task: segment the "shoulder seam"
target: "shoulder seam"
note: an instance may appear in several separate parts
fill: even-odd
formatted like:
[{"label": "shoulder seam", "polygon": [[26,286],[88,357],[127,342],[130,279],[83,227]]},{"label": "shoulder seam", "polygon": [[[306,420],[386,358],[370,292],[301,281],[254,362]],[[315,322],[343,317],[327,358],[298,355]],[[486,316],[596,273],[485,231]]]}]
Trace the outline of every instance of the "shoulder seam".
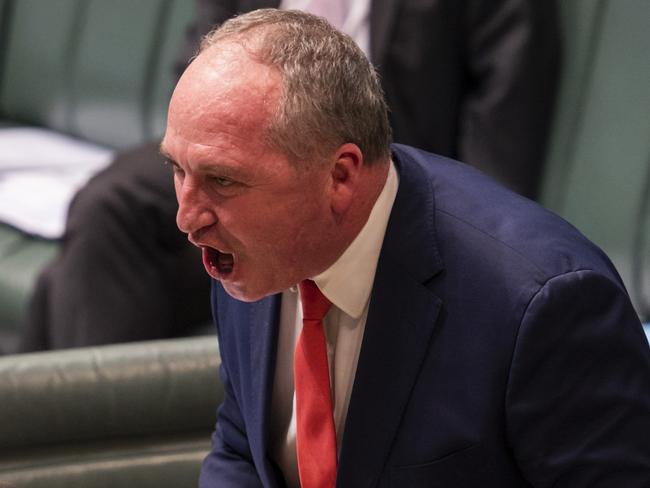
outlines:
[{"label": "shoulder seam", "polygon": [[[538,270],[543,275],[547,275],[548,273],[528,257],[505,242],[486,232],[482,229],[471,223],[457,216],[457,215],[436,207],[436,212],[444,214],[464,224],[488,238],[511,250],[514,253]],[[551,277],[547,281],[553,278]]]}]

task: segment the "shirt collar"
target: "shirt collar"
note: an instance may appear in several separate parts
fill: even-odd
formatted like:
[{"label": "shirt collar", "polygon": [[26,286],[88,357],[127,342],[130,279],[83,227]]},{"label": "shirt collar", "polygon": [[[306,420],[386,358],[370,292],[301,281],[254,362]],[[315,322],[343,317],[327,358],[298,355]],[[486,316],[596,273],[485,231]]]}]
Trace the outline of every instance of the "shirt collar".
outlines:
[{"label": "shirt collar", "polygon": [[372,209],[367,222],[357,236],[339,258],[325,271],[312,278],[325,296],[337,307],[350,316],[356,319],[360,318],[368,302],[372,288],[378,260],[390,214],[397,193],[398,183],[398,175],[393,162],[391,161],[387,178],[384,186]]}]

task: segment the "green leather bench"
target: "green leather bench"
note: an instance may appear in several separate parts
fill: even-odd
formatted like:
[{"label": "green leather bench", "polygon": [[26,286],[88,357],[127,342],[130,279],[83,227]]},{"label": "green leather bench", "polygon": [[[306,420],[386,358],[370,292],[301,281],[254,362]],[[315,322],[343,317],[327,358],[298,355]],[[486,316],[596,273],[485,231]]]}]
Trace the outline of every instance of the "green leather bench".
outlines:
[{"label": "green leather bench", "polygon": [[[51,0],[0,0],[0,127],[37,126],[115,149],[121,149],[159,138],[164,130],[167,104],[175,79],[172,67],[182,44],[183,33],[194,12],[192,0]],[[0,351],[11,351],[17,339],[29,297],[38,273],[56,252],[58,242],[34,238],[0,223]]]},{"label": "green leather bench", "polygon": [[14,351],[17,345],[27,302],[30,291],[33,287],[39,271],[54,255],[56,251],[56,243],[28,236],[5,225],[0,224],[0,353]]},{"label": "green leather bench", "polygon": [[7,482],[18,488],[78,488],[100,487],[177,488],[197,486],[200,464],[210,447],[210,436],[214,426],[216,408],[223,398],[217,375],[219,357],[215,337],[199,337],[7,356],[0,359],[0,482]]}]

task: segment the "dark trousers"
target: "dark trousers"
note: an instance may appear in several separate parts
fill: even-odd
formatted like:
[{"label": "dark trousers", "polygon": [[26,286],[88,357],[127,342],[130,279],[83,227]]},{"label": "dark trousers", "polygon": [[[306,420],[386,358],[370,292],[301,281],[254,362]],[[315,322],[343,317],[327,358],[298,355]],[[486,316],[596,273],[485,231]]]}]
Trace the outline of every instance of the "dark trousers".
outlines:
[{"label": "dark trousers", "polygon": [[171,170],[164,165],[156,144],[150,144],[119,155],[111,166],[97,175],[79,193],[72,202],[61,252],[39,277],[28,315],[21,350],[26,351],[63,348],[171,337],[188,334],[199,325],[206,325],[210,320],[209,297],[209,279],[202,266],[199,252],[175,226],[176,205]]}]

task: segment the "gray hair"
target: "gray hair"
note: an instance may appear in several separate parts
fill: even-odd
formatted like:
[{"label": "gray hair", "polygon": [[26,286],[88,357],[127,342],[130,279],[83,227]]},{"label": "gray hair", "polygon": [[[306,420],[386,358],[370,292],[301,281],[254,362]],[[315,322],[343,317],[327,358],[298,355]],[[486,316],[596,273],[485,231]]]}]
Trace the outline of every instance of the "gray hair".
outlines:
[{"label": "gray hair", "polygon": [[377,73],[362,51],[350,37],[338,31],[323,19],[300,11],[282,11],[274,9],[261,9],[230,19],[204,37],[199,52],[220,42],[238,42],[256,61],[279,70],[283,80],[282,92],[277,112],[271,121],[267,133],[269,144],[286,155],[292,162],[323,158],[344,143],[354,143],[362,150],[366,164],[388,161],[391,132],[388,120],[388,111]]}]

